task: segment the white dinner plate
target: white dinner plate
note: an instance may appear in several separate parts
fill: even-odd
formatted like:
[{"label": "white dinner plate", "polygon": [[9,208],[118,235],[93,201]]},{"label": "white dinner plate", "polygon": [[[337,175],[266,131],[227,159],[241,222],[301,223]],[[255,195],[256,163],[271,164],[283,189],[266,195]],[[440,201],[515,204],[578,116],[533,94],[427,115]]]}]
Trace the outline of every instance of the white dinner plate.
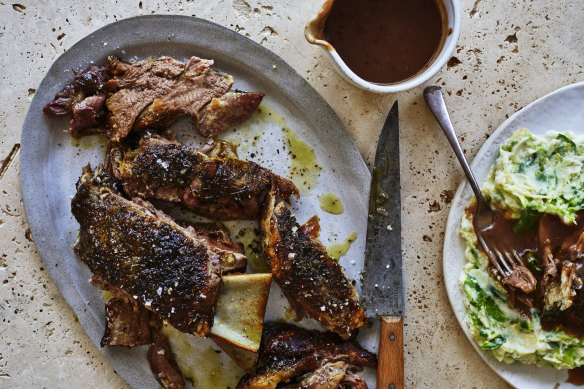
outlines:
[{"label": "white dinner plate", "polygon": [[[459,233],[461,219],[470,200],[472,191],[466,180],[460,185],[453,200],[446,227],[443,255],[443,269],[448,296],[456,316],[464,332],[473,346],[484,360],[495,372],[512,385],[521,389],[553,389],[559,382],[561,389],[577,387],[565,382],[568,376],[567,371],[548,367],[537,367],[533,365],[509,364],[497,361],[489,352],[481,350],[471,336],[465,321],[466,308],[463,302],[463,296],[458,282],[461,270],[466,263],[464,254],[465,244]],[[577,83],[557,90],[537,100],[508,118],[489,138],[483,145],[470,166],[478,182],[482,183],[486,178],[498,155],[500,145],[518,129],[526,128],[534,134],[543,134],[548,131],[569,132],[584,136],[584,83]]]}]

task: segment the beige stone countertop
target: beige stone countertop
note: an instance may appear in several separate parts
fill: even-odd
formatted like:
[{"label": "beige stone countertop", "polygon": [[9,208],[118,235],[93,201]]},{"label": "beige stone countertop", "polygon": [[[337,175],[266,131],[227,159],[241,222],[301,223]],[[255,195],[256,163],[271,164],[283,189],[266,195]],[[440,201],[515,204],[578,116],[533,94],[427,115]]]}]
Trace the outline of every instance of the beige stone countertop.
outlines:
[{"label": "beige stone countertop", "polygon": [[[406,388],[503,388],[508,387],[480,358],[464,335],[449,304],[443,283],[442,268],[443,236],[451,198],[462,178],[462,173],[446,140],[423,102],[422,87],[394,95],[379,95],[358,89],[340,78],[323,52],[305,41],[303,34],[304,25],[320,8],[322,0],[249,0],[131,1],[15,0],[11,2],[0,1],[1,93],[0,123],[0,388],[74,388],[78,387],[123,388],[127,386],[89,339],[47,273],[31,236],[22,202],[19,179],[19,145],[23,121],[32,96],[48,68],[58,56],[87,34],[109,23],[136,15],[157,14],[189,15],[211,20],[245,35],[278,54],[301,74],[330,104],[346,125],[365,160],[370,164],[381,126],[392,103],[398,98],[400,104],[403,226],[403,250],[407,288],[407,315],[405,319],[405,360]],[[565,85],[584,80],[584,2],[568,0],[462,0],[463,20],[462,34],[453,58],[431,81],[443,86],[453,122],[466,155],[471,160],[485,140],[507,117],[537,98]]]}]

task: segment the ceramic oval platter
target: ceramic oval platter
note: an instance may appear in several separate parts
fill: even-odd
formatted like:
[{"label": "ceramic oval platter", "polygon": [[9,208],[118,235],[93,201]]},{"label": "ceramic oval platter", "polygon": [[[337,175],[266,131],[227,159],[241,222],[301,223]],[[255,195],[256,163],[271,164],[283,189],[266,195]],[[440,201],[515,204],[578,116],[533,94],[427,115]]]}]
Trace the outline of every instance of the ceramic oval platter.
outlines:
[{"label": "ceramic oval platter", "polygon": [[[464,210],[470,201],[472,190],[465,180],[459,187],[453,200],[447,223],[443,255],[443,268],[448,296],[456,316],[464,332],[473,346],[489,366],[499,375],[513,386],[523,389],[553,389],[557,383],[561,383],[560,388],[576,388],[566,382],[567,372],[548,367],[539,368],[532,365],[508,364],[497,361],[491,354],[480,349],[471,336],[464,320],[466,311],[458,281],[461,270],[466,263],[464,255],[465,244],[459,233],[459,227]],[[569,131],[579,135],[584,135],[584,83],[579,83],[559,89],[537,100],[508,118],[489,138],[483,145],[471,164],[472,170],[478,182],[482,183],[486,178],[498,155],[499,147],[516,130],[526,128],[534,134],[544,134],[548,131],[565,132]]]},{"label": "ceramic oval platter", "polygon": [[[356,280],[360,291],[359,278],[363,266],[370,178],[370,173],[342,123],[332,109],[306,81],[278,56],[258,44],[226,28],[205,20],[179,16],[146,16],[128,19],[111,24],[87,36],[62,55],[51,67],[38,88],[29,109],[23,126],[21,158],[21,184],[28,220],[39,251],[53,280],[78,317],[87,334],[98,348],[104,329],[104,303],[101,291],[89,283],[90,272],[73,253],[72,246],[77,240],[78,224],[71,215],[70,204],[82,167],[89,163],[94,166],[103,161],[106,143],[95,135],[75,141],[65,132],[68,120],[46,119],[41,110],[73,77],[72,70],[80,71],[92,65],[105,65],[110,55],[125,59],[141,59],[166,55],[183,61],[194,55],[215,60],[215,68],[234,76],[236,89],[265,92],[266,96],[261,106],[262,114],[256,114],[236,130],[230,130],[220,137],[239,143],[239,155],[241,159],[253,160],[283,176],[289,175],[293,163],[285,137],[292,133],[312,148],[322,170],[313,174],[310,191],[302,183],[303,177],[291,175],[292,180],[301,188],[301,199],[292,203],[292,208],[300,224],[316,214],[320,217],[322,229],[321,241],[326,245],[343,241],[354,231],[358,236],[340,261],[349,277]],[[147,345],[133,348],[119,347],[99,348],[114,368],[134,388],[158,388],[146,359]],[[285,319],[288,304],[277,285],[273,282],[265,320]],[[217,347],[209,340],[189,336],[188,343],[204,355],[219,355],[217,363],[227,372],[233,366],[224,353],[206,352]],[[193,124],[189,119],[183,119],[175,125],[179,141],[195,147],[205,140],[192,130]],[[319,195],[334,191],[345,207],[341,215],[328,214],[320,208]],[[207,380],[209,372],[194,366],[197,377],[195,386],[202,389],[226,387],[218,377],[224,373],[215,371],[215,380]],[[358,339],[364,347],[375,352],[377,347],[377,330],[376,326],[361,331]],[[228,226],[233,236],[242,228],[253,226],[250,222],[229,222]],[[375,387],[374,371],[368,370],[364,373],[370,387]],[[316,321],[304,319],[299,325],[310,328],[320,328]]]}]

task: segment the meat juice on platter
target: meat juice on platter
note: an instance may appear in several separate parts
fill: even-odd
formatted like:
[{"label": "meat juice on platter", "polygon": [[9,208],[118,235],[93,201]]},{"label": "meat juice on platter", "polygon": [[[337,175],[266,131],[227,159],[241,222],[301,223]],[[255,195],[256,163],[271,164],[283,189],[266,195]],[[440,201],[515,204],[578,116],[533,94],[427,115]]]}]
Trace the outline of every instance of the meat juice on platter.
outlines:
[{"label": "meat juice on platter", "polygon": [[318,177],[322,168],[319,164],[314,150],[303,141],[292,131],[288,127],[284,126],[282,129],[291,158],[291,163],[289,177],[296,176],[300,190],[306,192],[315,187],[317,182]]},{"label": "meat juice on platter", "polygon": [[334,214],[342,214],[344,210],[342,202],[336,194],[332,192],[322,193],[319,197],[321,209],[329,213]]},{"label": "meat juice on platter", "polygon": [[442,46],[447,35],[444,6],[441,0],[366,0],[362,1],[344,0],[332,0],[332,5],[326,16],[323,33],[325,40],[331,44],[348,67],[360,77],[367,81],[378,84],[391,84],[406,80],[420,73],[435,59]]},{"label": "meat juice on platter", "polygon": [[357,237],[357,233],[354,231],[348,235],[344,241],[336,243],[329,245],[326,249],[329,256],[338,261],[341,257],[347,253],[350,248],[351,244],[355,241]]}]

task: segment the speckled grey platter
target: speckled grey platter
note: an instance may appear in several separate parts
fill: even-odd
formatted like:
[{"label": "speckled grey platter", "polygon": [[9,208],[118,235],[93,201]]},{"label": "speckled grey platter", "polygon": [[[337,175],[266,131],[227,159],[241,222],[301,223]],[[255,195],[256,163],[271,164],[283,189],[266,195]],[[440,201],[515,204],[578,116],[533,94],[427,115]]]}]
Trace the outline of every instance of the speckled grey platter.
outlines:
[{"label": "speckled grey platter", "polygon": [[[323,168],[315,187],[291,205],[300,224],[316,213],[321,219],[322,232],[321,239],[325,245],[343,240],[354,230],[359,236],[340,261],[349,277],[358,280],[363,265],[370,173],[340,120],[332,109],[299,74],[278,56],[252,41],[226,28],[205,20],[179,16],[145,16],[123,20],[109,25],[87,36],[62,55],[52,66],[38,88],[30,106],[24,123],[21,144],[21,185],[29,224],[39,251],[53,280],[78,317],[88,335],[98,347],[104,329],[104,306],[100,290],[89,284],[90,272],[74,254],[71,247],[76,241],[78,225],[70,213],[70,203],[82,167],[88,163],[94,166],[103,161],[106,144],[93,137],[84,138],[78,146],[64,133],[69,119],[53,120],[44,117],[41,110],[72,77],[72,69],[79,71],[93,64],[105,64],[110,54],[125,59],[154,57],[166,55],[182,60],[194,55],[215,60],[215,67],[235,76],[235,88],[265,92],[264,105],[285,118],[285,125],[314,149],[319,163]],[[268,123],[258,141],[239,151],[240,158],[253,160],[284,176],[288,173],[291,158],[285,152],[281,124]],[[159,387],[148,368],[145,346],[132,348],[99,348],[117,372],[134,388]],[[273,284],[268,306],[267,319],[283,318],[288,305],[277,286]],[[332,215],[320,210],[318,195],[330,191],[337,193],[346,211],[340,215]],[[196,146],[203,140],[192,131],[192,123],[186,118],[177,124],[178,140]],[[377,347],[377,327],[361,330],[358,340],[373,352]],[[370,387],[375,387],[373,371],[365,371]],[[320,327],[313,321],[304,319],[300,324],[312,328]],[[232,132],[224,137],[243,137],[247,135]],[[237,223],[230,223],[230,230],[237,232]]]},{"label": "speckled grey platter", "polygon": [[[473,346],[489,366],[504,379],[512,385],[521,389],[553,389],[557,383],[561,383],[561,388],[574,388],[574,386],[565,382],[568,376],[566,371],[547,367],[538,368],[532,365],[508,364],[497,361],[489,352],[481,350],[471,336],[465,321],[466,309],[463,302],[463,296],[459,284],[459,275],[466,262],[464,255],[465,244],[459,233],[460,223],[473,191],[465,180],[459,187],[453,200],[446,228],[443,256],[443,268],[447,293],[455,314],[464,332]],[[481,148],[472,162],[471,167],[478,182],[482,183],[487,177],[490,170],[499,154],[499,146],[518,129],[526,128],[535,134],[542,135],[549,131],[564,132],[571,132],[580,136],[584,135],[584,82],[564,87],[537,100],[508,118],[489,138]]]}]

